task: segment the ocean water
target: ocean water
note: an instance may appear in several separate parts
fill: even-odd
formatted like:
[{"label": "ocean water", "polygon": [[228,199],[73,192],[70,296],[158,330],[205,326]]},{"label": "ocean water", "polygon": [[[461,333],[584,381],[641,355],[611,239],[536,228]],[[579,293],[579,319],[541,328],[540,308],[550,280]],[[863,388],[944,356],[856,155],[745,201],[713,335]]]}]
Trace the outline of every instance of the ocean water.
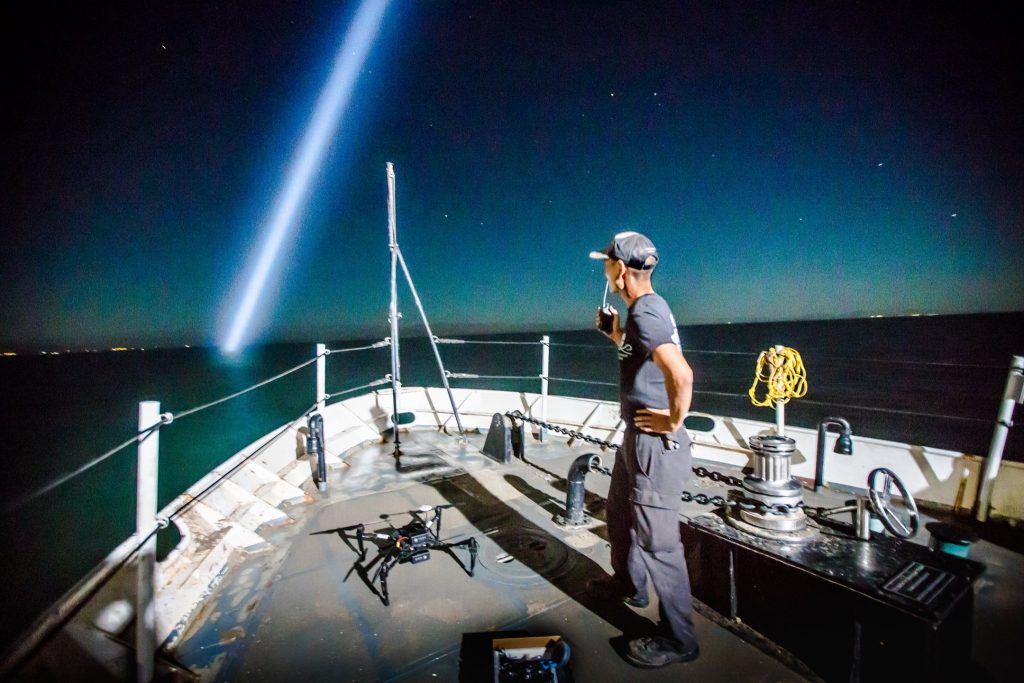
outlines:
[{"label": "ocean water", "polygon": [[[5,467],[0,489],[5,511],[0,520],[0,554],[4,559],[3,581],[0,585],[0,650],[8,647],[31,622],[134,530],[134,444],[46,494],[19,504],[23,497],[134,436],[139,401],[160,400],[161,410],[179,413],[245,388],[313,358],[316,348],[311,344],[262,345],[231,361],[210,349],[176,349],[0,358],[0,433]],[[774,421],[773,410],[752,406],[747,391],[752,382],[758,352],[779,343],[799,350],[808,373],[809,394],[787,405],[787,424],[813,428],[825,416],[847,417],[857,434],[983,454],[988,450],[1011,356],[1024,354],[1024,312],[996,314],[695,326],[680,328],[685,354],[695,373],[694,411]],[[303,413],[315,401],[312,364],[272,384],[206,410],[177,419],[160,434],[160,506],[250,442]],[[441,353],[448,371],[510,377],[505,379],[453,379],[451,385],[539,392],[540,345],[442,344]],[[615,383],[618,370],[614,347],[595,331],[552,332],[550,377]],[[327,389],[331,394],[365,384],[390,372],[388,348],[329,355]],[[402,338],[402,378],[405,385],[440,385],[440,375],[428,341],[412,328]],[[615,400],[615,387],[551,380],[551,393]],[[1024,435],[1011,429],[1004,458],[1024,462]],[[483,337],[460,337],[469,341],[538,342],[543,332]],[[177,542],[172,529],[159,536],[162,552]],[[327,343],[332,350],[362,345],[362,341]]]}]

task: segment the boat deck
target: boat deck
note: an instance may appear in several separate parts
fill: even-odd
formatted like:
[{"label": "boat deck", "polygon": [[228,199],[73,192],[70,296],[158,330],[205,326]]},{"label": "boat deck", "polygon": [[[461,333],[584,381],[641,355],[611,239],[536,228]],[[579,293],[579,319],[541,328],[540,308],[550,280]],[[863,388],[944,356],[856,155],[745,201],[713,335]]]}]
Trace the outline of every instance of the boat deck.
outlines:
[{"label": "boat deck", "polygon": [[[594,447],[569,447],[562,438],[527,444],[526,459],[502,466],[481,454],[484,436],[471,433],[465,442],[433,430],[415,430],[403,436],[402,456],[395,458],[393,444],[371,445],[349,455],[346,467],[332,472],[326,493],[307,488],[314,502],[288,508],[295,523],[264,532],[272,548],[231,567],[175,649],[175,660],[204,680],[464,681],[490,679],[490,639],[496,635],[559,635],[571,645],[571,670],[575,680],[629,680],[641,673],[620,656],[627,639],[657,631],[657,597],[643,611],[595,599],[585,593],[586,581],[609,573],[609,550],[602,520],[608,477],[588,474],[586,510],[596,518],[595,527],[570,532],[553,524],[553,516],[565,512],[565,476],[573,459]],[[702,655],[697,661],[642,673],[646,681],[677,680],[682,674],[702,680],[818,680],[803,664],[698,604],[695,619]],[[987,617],[976,621],[975,657],[994,681],[1016,678],[1001,643],[1022,625],[1024,571],[1019,554],[982,541],[971,555],[990,564],[988,572],[976,585],[976,609]],[[411,522],[422,506],[443,506],[441,538],[452,542],[474,536],[480,547],[475,576],[470,577],[455,558],[468,565],[468,551],[454,548],[452,557],[435,550],[428,562],[395,565],[389,580],[390,606],[383,605],[378,584],[370,581],[374,565],[361,575],[358,550],[350,530],[357,523],[382,533]],[[805,494],[810,505],[841,505],[842,493]],[[725,490],[709,481],[691,479],[688,490],[721,493]],[[686,502],[681,511],[684,518],[709,512],[708,507]],[[367,562],[378,552],[370,544]]]},{"label": "boat deck", "polygon": [[[643,611],[594,599],[585,593],[586,581],[609,573],[609,552],[602,522],[590,529],[567,531],[556,526],[551,518],[565,509],[564,477],[572,460],[585,451],[558,440],[528,446],[527,461],[501,465],[480,454],[484,437],[469,434],[467,445],[439,432],[413,430],[402,444],[403,456],[394,458],[392,444],[368,447],[347,459],[349,467],[333,473],[321,501],[289,509],[297,524],[268,533],[275,550],[233,567],[207,602],[203,616],[177,644],[177,661],[206,680],[284,680],[385,681],[476,680],[490,672],[492,634],[559,635],[571,645],[571,670],[576,680],[625,680],[639,672],[618,654],[627,638],[656,632],[657,600]],[[434,550],[428,562],[395,565],[389,580],[390,606],[383,605],[378,584],[371,584],[358,572],[359,553],[343,531],[359,523],[381,531],[407,524],[420,506],[444,505],[441,538],[454,541],[472,536],[480,543],[476,576],[470,577],[453,558]],[[696,662],[645,673],[645,680],[676,680],[683,670],[704,680],[813,681],[698,613],[695,620],[703,654]],[[599,517],[608,479],[595,473],[587,476],[587,510]],[[468,564],[468,551],[452,549],[457,557]],[[377,552],[371,545],[368,560]]]},{"label": "boat deck", "polygon": [[[326,492],[307,480],[304,503],[284,505],[289,523],[259,529],[266,542],[258,551],[235,554],[172,646],[158,655],[158,680],[199,681],[471,681],[492,680],[491,638],[504,635],[560,636],[570,644],[572,681],[679,680],[682,676],[704,681],[820,681],[803,663],[741,624],[730,622],[696,600],[695,621],[702,654],[697,661],[644,672],[633,667],[621,655],[628,638],[657,632],[657,595],[645,610],[595,599],[584,592],[587,581],[610,572],[603,505],[610,479],[597,473],[586,477],[586,511],[595,518],[592,528],[569,531],[554,525],[553,517],[565,512],[566,476],[573,459],[597,449],[554,436],[543,443],[528,438],[525,459],[502,465],[481,454],[485,435],[471,432],[464,441],[434,429],[415,429],[403,435],[402,456],[395,458],[393,444],[368,442],[347,452],[344,466],[331,469]],[[1024,626],[1024,546],[1018,529],[991,523],[977,528],[983,539],[972,547],[971,558],[986,563],[985,573],[974,583],[974,624],[972,680],[1013,681],[1020,679],[1015,647]],[[114,636],[93,626],[105,605],[135,593],[135,563],[130,563],[17,673],[15,680],[132,680],[133,660],[130,625]],[[377,547],[370,544],[363,564],[351,532],[354,524],[385,533],[410,523],[423,507],[444,506],[440,538],[454,542],[472,537],[480,544],[475,576],[467,575],[468,550],[432,551],[428,562],[395,565],[389,576],[390,607],[382,602],[379,583],[371,581]],[[843,505],[850,492],[828,489],[803,493],[808,506]],[[693,477],[686,488],[694,493],[725,494],[725,486]],[[683,502],[680,521],[711,512],[711,507]],[[828,607],[794,599],[793,618]],[[739,468],[715,464],[710,468],[738,476]],[[916,543],[928,544],[923,517]],[[910,652],[907,659],[934,657],[936,653]]]}]

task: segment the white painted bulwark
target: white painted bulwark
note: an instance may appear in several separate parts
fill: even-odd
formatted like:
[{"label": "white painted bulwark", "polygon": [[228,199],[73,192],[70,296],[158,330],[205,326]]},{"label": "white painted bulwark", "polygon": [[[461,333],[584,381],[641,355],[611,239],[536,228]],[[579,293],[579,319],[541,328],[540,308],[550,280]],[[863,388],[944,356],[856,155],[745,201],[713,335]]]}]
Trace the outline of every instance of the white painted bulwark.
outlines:
[{"label": "white painted bulwark", "polygon": [[[220,577],[232,553],[258,551],[266,543],[257,531],[263,526],[287,523],[288,515],[279,508],[304,496],[303,488],[311,484],[313,471],[296,437],[304,434],[304,420],[296,420],[281,434],[280,428],[255,441],[201,480],[161,513],[166,514],[204,489],[221,473],[237,466],[250,454],[259,454],[175,521],[184,533],[179,547],[161,566],[161,587],[157,601],[159,614],[158,637],[170,638]],[[973,506],[982,459],[975,455],[854,436],[854,454],[846,457],[832,452],[836,434],[827,435],[826,480],[829,486],[863,491],[869,471],[882,465],[896,472],[920,503],[967,511]],[[348,452],[378,440],[387,427],[392,398],[388,389],[329,404],[324,409],[328,457],[333,467],[341,466]],[[710,466],[721,464],[740,467],[749,463],[748,437],[773,432],[773,423],[710,415],[716,423],[712,432],[692,432],[695,460]],[[620,442],[622,426],[616,403],[563,396],[549,396],[546,409],[551,423],[604,440]],[[539,407],[540,395],[522,392],[452,389],[466,429],[487,430],[492,414]],[[453,434],[456,428],[447,394],[443,388],[403,387],[400,391],[401,408],[416,415],[412,429],[445,429]],[[992,492],[991,516],[1018,520],[1024,518],[1024,466],[1015,462],[1003,462]],[[814,481],[817,430],[788,426],[787,433],[798,445],[790,473],[806,481]],[[578,440],[573,446],[582,450],[594,446]],[[567,439],[562,435],[550,433],[548,439]]]},{"label": "white painted bulwark", "polygon": [[[164,645],[173,645],[231,564],[244,555],[270,551],[265,531],[293,521],[288,513],[290,506],[317,495],[313,481],[314,467],[304,449],[305,417],[278,428],[233,455],[168,504],[156,517],[168,517],[180,510],[173,519],[182,537],[177,547],[157,566],[156,637]],[[976,455],[854,436],[854,454],[849,456],[832,453],[835,434],[827,435],[826,482],[830,487],[863,492],[868,472],[884,465],[896,473],[921,504],[967,512],[973,507],[983,460]],[[390,389],[327,405],[323,408],[329,463],[336,468],[345,466],[345,459],[381,444],[381,433],[389,428]],[[775,431],[772,423],[709,415],[715,423],[710,431],[692,432],[695,462],[712,468],[716,465],[745,466],[750,461],[749,437]],[[548,422],[611,442],[620,442],[622,425],[615,403],[564,396],[549,396],[547,404]],[[466,429],[488,430],[492,414],[539,407],[540,394],[503,391],[456,389],[452,390]],[[447,392],[440,388],[402,387],[400,399],[403,409],[415,413],[415,421],[407,429],[457,431]],[[1024,519],[1024,464],[1004,461],[992,488],[991,516],[1015,521]],[[786,433],[797,442],[790,473],[808,483],[814,479],[817,430],[789,426]],[[86,584],[118,561],[135,540],[133,535],[82,582]],[[582,453],[596,446],[576,439],[571,446]],[[567,437],[550,431],[546,439],[567,441]],[[348,481],[367,483],[355,476]]]}]

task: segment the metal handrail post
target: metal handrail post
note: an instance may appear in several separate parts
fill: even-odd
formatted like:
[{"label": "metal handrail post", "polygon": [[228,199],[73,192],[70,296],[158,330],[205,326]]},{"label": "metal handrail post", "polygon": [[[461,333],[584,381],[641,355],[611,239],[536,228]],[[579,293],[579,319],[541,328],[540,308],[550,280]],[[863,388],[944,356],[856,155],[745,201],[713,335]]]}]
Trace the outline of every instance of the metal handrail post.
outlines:
[{"label": "metal handrail post", "polygon": [[322,415],[325,407],[327,394],[326,389],[326,345],[319,342],[316,346],[316,402],[317,406],[316,410]]},{"label": "metal handrail post", "polygon": [[138,429],[137,478],[136,534],[139,539],[146,539],[139,548],[137,567],[136,634],[136,662],[137,680],[145,683],[154,679],[156,646],[155,591],[156,535],[151,533],[156,524],[157,500],[159,429],[153,426],[160,424],[160,403],[156,401],[144,401],[139,403]]},{"label": "metal handrail post", "polygon": [[[541,340],[542,350],[541,393],[541,420],[547,423],[547,403],[549,387],[550,347],[550,336],[544,335]],[[542,426],[538,428],[538,440],[543,442],[546,435],[546,429]]]},{"label": "metal handrail post", "polygon": [[984,522],[988,519],[995,480],[998,474],[1009,428],[1012,424],[1013,411],[1016,404],[1021,402],[1024,397],[1024,357],[1013,356],[1003,397],[1000,405],[997,422],[979,481],[975,516],[978,521]]}]

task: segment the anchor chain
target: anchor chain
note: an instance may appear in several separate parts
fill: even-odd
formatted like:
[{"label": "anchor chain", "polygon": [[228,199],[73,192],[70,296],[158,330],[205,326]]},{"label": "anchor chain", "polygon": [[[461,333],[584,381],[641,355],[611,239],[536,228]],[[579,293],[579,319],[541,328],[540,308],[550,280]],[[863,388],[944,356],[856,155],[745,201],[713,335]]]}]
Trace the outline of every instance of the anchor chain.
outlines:
[{"label": "anchor chain", "polygon": [[[703,493],[693,494],[687,491],[682,491],[681,498],[682,502],[695,502],[699,504],[726,507],[734,507],[763,514],[786,515],[798,509],[804,509],[806,513],[813,514],[822,510],[807,506],[801,501],[792,505],[783,503],[769,504],[762,501],[746,497],[742,489],[744,483],[739,478],[699,466],[691,469],[696,476],[709,479],[715,482],[738,488],[739,495],[731,500],[719,495],[709,496]],[[617,450],[620,445],[524,415],[520,410],[504,413],[507,418],[531,423],[560,434],[613,450]],[[611,477],[611,469],[601,465],[600,456],[595,455],[591,460],[590,470]]]}]

